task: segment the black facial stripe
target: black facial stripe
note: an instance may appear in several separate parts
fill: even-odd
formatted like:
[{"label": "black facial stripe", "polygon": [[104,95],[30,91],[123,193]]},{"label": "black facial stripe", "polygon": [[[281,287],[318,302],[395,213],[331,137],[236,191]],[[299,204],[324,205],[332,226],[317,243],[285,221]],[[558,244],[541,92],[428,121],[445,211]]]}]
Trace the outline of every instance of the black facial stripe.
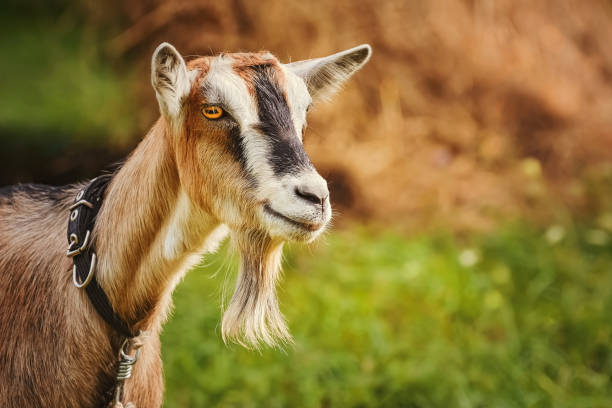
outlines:
[{"label": "black facial stripe", "polygon": [[232,154],[241,166],[243,170],[246,170],[246,155],[239,125],[233,125],[229,131],[229,136],[230,140],[229,147]]},{"label": "black facial stripe", "polygon": [[229,148],[236,161],[240,164],[241,168],[249,182],[250,182],[252,186],[256,186],[256,181],[252,174],[248,171],[247,166],[246,154],[242,136],[241,133],[240,126],[235,123],[229,131],[229,137],[230,139]]},{"label": "black facial stripe", "polygon": [[283,93],[278,84],[273,80],[275,67],[269,65],[252,66],[255,72],[253,83],[255,87],[258,109],[259,123],[256,127],[267,136],[271,149],[269,160],[275,175],[279,175],[298,172],[303,168],[312,165],[297,136],[293,123],[290,110]]}]

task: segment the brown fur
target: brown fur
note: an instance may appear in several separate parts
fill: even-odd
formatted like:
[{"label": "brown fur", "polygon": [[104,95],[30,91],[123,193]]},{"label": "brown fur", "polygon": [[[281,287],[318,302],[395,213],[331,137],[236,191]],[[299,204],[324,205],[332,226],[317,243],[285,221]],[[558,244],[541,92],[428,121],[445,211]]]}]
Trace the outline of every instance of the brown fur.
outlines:
[{"label": "brown fur", "polygon": [[255,87],[253,83],[253,80],[255,72],[252,68],[256,66],[270,66],[274,68],[272,71],[276,74],[277,80],[282,87],[282,81],[283,77],[279,62],[268,52],[263,51],[257,54],[245,53],[236,53],[231,55],[234,61],[233,66],[234,72],[244,80],[251,95],[255,97]]},{"label": "brown fur", "polygon": [[66,245],[65,230],[67,223],[68,206],[78,190],[77,186],[68,190],[59,201],[35,199],[20,193],[13,196],[10,201],[0,201],[0,329],[0,407],[79,407],[96,406],[103,392],[111,385],[110,379],[114,351],[118,341],[98,319],[92,319],[95,313],[84,293],[71,284],[71,261],[65,257]]},{"label": "brown fur", "polygon": [[[66,244],[65,232],[69,207],[80,186],[66,189],[60,201],[43,200],[21,193],[0,203],[0,344],[0,407],[44,406],[71,407],[97,406],[110,385],[116,351],[120,341],[96,314],[84,292],[74,287],[71,280],[71,261],[65,256]],[[126,401],[131,401],[140,407],[155,407],[161,404],[163,388],[160,353],[159,332],[170,304],[170,293],[177,280],[176,274],[184,271],[183,258],[168,262],[155,253],[156,244],[177,200],[181,184],[192,197],[211,195],[221,187],[216,183],[196,183],[200,173],[189,162],[208,154],[225,155],[221,135],[212,133],[206,147],[194,145],[196,138],[192,136],[185,145],[177,144],[169,134],[166,123],[161,118],[111,181],[96,224],[94,239],[99,259],[97,276],[117,312],[138,328],[149,332],[141,357],[126,387]],[[184,251],[198,254],[203,244],[200,231],[194,231],[194,239],[185,240],[191,246]],[[238,170],[230,162],[224,171],[227,175]],[[182,166],[177,166],[177,156],[181,157]]]},{"label": "brown fur", "polygon": [[[244,338],[247,344],[290,339],[275,299],[275,284],[279,276],[282,242],[273,241],[260,231],[254,210],[254,198],[240,165],[232,156],[229,129],[202,120],[200,110],[205,100],[197,90],[209,67],[209,58],[197,58],[188,65],[199,72],[183,108],[183,120],[179,127],[161,117],[112,179],[97,219],[92,239],[98,255],[96,276],[118,314],[135,328],[147,332],[141,356],[125,389],[125,399],[140,408],[161,406],[163,392],[159,334],[171,305],[171,293],[183,275],[204,253],[213,249],[225,232],[219,221],[221,209],[232,205],[240,215],[239,219],[225,221],[232,231],[234,241],[242,259],[236,291],[223,320],[223,338]],[[121,339],[97,315],[85,293],[72,285],[72,261],[65,256],[68,208],[82,185],[74,185],[46,195],[21,192],[0,200],[0,407],[100,407],[112,385],[117,353]],[[235,70],[248,65],[271,62],[261,55],[237,54]]]},{"label": "brown fur", "polygon": [[[159,333],[171,304],[171,292],[186,268],[184,255],[173,260],[163,259],[161,248],[182,188],[203,218],[218,211],[214,197],[238,197],[235,203],[245,215],[244,225],[233,226],[243,231],[255,216],[249,216],[249,198],[240,167],[228,152],[229,134],[223,129],[209,129],[201,119],[200,109],[203,101],[196,91],[188,99],[185,125],[180,135],[173,134],[163,117],[159,120],[111,181],[93,235],[98,257],[97,277],[118,314],[137,328],[148,332],[143,351],[125,390],[126,401],[131,401],[138,407],[155,407],[161,405],[163,391]],[[84,292],[73,286],[71,278],[71,260],[65,257],[68,208],[81,186],[65,188],[60,199],[44,199],[21,192],[0,203],[0,407],[48,406],[59,407],[99,407],[110,387],[120,340],[96,313]],[[206,244],[203,238],[216,221],[194,227],[180,249],[182,253],[198,255]],[[273,247],[245,249],[243,273],[250,274]],[[249,291],[240,290],[240,296],[249,296],[256,288],[252,287]],[[208,62],[201,60],[194,63],[205,69]],[[264,284],[263,277],[255,277],[253,283]]]},{"label": "brown fur", "polygon": [[[105,392],[110,389],[120,339],[102,321],[93,309],[85,293],[73,286],[71,279],[71,260],[65,257],[66,243],[65,232],[69,207],[80,186],[67,188],[58,202],[20,193],[0,203],[0,312],[0,407],[46,406],[61,407],[87,407],[100,406]],[[170,212],[178,192],[178,175],[164,124],[161,119],[128,160],[111,182],[94,231],[94,240],[100,261],[97,270],[98,278],[118,313],[138,328],[149,332],[140,359],[126,388],[126,399],[141,407],[154,407],[161,405],[163,389],[160,352],[159,332],[169,304],[169,297],[164,293],[171,276],[165,276],[160,269],[147,268],[146,263],[158,231]],[[178,265],[163,265],[171,271],[178,270]]]},{"label": "brown fur", "polygon": [[[120,339],[98,317],[84,292],[74,287],[71,280],[71,261],[65,256],[66,244],[65,232],[69,207],[80,186],[66,189],[59,201],[43,200],[35,196],[19,193],[0,203],[0,345],[0,407],[44,406],[71,407],[99,406],[105,391],[112,385],[111,377]],[[166,122],[161,118],[114,177],[109,187],[94,230],[94,240],[99,258],[97,276],[117,312],[137,328],[149,332],[140,359],[126,387],[126,401],[131,401],[140,407],[155,407],[161,405],[163,388],[160,353],[159,332],[171,303],[170,292],[178,280],[176,274],[184,272],[184,257],[169,261],[162,258],[156,247],[176,203],[181,185],[193,196],[210,194],[221,187],[214,184],[196,183],[199,173],[188,161],[201,159],[190,155],[212,154],[223,155],[222,135],[212,134],[206,148],[195,145],[195,137],[188,138],[186,145],[176,143],[167,130]],[[186,252],[197,254],[201,252],[203,232],[194,230],[194,237],[188,237]],[[237,171],[230,163],[225,172]],[[176,156],[182,157],[182,165],[177,166]]]}]

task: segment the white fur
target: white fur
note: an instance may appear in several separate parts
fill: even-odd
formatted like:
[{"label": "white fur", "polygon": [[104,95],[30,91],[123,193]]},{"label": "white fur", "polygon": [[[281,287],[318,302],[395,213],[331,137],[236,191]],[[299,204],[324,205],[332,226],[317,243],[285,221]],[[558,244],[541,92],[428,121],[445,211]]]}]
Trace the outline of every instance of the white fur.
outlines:
[{"label": "white fur", "polygon": [[[276,338],[289,341],[290,337],[276,301],[275,286],[280,270],[282,242],[289,239],[310,241],[321,233],[331,218],[330,200],[325,199],[322,207],[296,194],[296,187],[307,186],[321,197],[328,196],[327,184],[312,166],[277,176],[270,162],[271,148],[267,136],[258,129],[259,118],[256,99],[250,93],[245,79],[235,73],[233,65],[235,61],[230,54],[212,58],[201,88],[207,103],[222,105],[239,124],[245,154],[246,170],[256,181],[254,206],[260,226],[247,225],[247,229],[242,228],[243,218],[239,205],[227,197],[215,201],[216,218],[199,210],[184,191],[180,191],[169,219],[154,244],[162,255],[162,262],[173,265],[178,271],[170,286],[174,287],[188,269],[198,262],[202,254],[215,249],[231,229],[235,243],[242,256],[240,271],[234,295],[223,317],[222,330],[224,338],[242,338],[252,345],[262,342],[273,344]],[[295,132],[294,136],[301,144],[301,132],[306,123],[306,112],[312,101],[326,96],[337,90],[346,79],[365,64],[371,53],[369,46],[365,45],[324,58],[299,62],[281,66],[284,76],[285,91]],[[197,71],[187,71],[184,61],[172,45],[163,44],[154,52],[152,66],[152,80],[162,113],[175,127],[181,125],[183,102],[191,90]],[[154,267],[160,259],[148,259],[146,265]]]},{"label": "white fur", "polygon": [[[270,148],[265,135],[255,128],[259,121],[256,101],[250,93],[244,80],[233,71],[231,56],[219,56],[211,61],[210,68],[203,85],[208,103],[216,103],[223,104],[231,115],[240,124],[246,158],[247,171],[257,180],[256,200],[261,204],[258,212],[262,223],[273,233],[272,237],[285,237],[296,238],[304,234],[309,235],[308,240],[312,239],[321,232],[306,233],[298,227],[272,216],[264,211],[263,206],[266,202],[276,211],[295,220],[325,226],[331,217],[331,209],[327,201],[324,212],[317,211],[313,205],[296,196],[294,192],[297,185],[310,182],[325,186],[325,182],[314,169],[307,169],[298,176],[285,176],[280,178],[276,176],[269,162]],[[295,136],[301,143],[301,131],[306,121],[306,111],[312,100],[303,80],[289,69],[282,67],[285,77],[285,89],[295,129]],[[224,202],[222,210],[224,221],[231,225],[237,225],[240,217],[235,206]]]},{"label": "white fur", "polygon": [[283,72],[285,73],[285,90],[290,108],[295,129],[301,141],[302,135],[302,129],[306,123],[306,115],[308,107],[312,104],[312,99],[305,84],[304,80],[297,75],[290,69],[286,65],[282,65]]},{"label": "white fur", "polygon": [[229,111],[233,118],[239,122],[240,126],[244,129],[248,128],[259,121],[255,102],[249,94],[246,84],[243,79],[234,72],[232,66],[234,62],[232,58],[227,56],[222,55],[213,59],[210,64],[210,68],[203,84],[208,102],[212,104],[217,103],[223,103]]},{"label": "white fur", "polygon": [[228,235],[228,227],[225,225],[211,219],[209,215],[203,213],[196,206],[192,204],[186,192],[182,188],[178,194],[176,202],[166,226],[163,230],[163,258],[168,261],[173,261],[182,257],[187,253],[192,253],[197,257],[201,257],[203,254],[215,251],[219,244]]},{"label": "white fur", "polygon": [[172,214],[165,236],[163,248],[163,254],[165,259],[170,261],[179,257],[185,245],[185,235],[186,231],[189,227],[191,211],[192,206],[190,200],[182,188],[178,197],[176,206]]},{"label": "white fur", "polygon": [[193,80],[198,72],[196,70],[188,72],[184,60],[175,48],[171,45],[167,43],[162,43],[154,52],[152,59],[151,79],[159,104],[161,113],[173,122],[177,122],[181,112],[181,108],[184,100],[188,95],[191,89]]},{"label": "white fur", "polygon": [[346,80],[365,65],[370,59],[372,52],[371,47],[367,44],[363,44],[358,46],[326,57],[295,62],[285,65],[293,72],[304,80],[313,99],[328,99],[341,88]]}]

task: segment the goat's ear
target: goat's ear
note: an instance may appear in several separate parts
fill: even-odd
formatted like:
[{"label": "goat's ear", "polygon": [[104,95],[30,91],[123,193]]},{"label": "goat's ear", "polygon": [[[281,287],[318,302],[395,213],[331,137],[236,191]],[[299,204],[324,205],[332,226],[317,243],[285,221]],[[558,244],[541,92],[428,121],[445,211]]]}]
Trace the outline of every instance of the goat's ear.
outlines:
[{"label": "goat's ear", "polygon": [[191,83],[184,60],[175,48],[170,43],[161,43],[153,53],[151,69],[152,83],[156,93],[160,108],[162,114],[172,119],[179,115],[184,98],[189,94],[191,87]]},{"label": "goat's ear", "polygon": [[326,57],[294,62],[286,65],[290,70],[302,78],[305,82],[313,100],[322,99],[327,99],[340,89],[344,82],[354,73],[362,67],[369,59],[372,52],[371,47],[367,44],[363,44],[358,46]]}]

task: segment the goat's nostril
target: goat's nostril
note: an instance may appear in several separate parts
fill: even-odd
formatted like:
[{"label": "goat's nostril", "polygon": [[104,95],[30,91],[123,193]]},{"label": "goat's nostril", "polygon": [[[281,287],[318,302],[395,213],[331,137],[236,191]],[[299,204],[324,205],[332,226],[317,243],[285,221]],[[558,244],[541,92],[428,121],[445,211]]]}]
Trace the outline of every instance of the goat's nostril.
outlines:
[{"label": "goat's nostril", "polygon": [[323,205],[325,201],[328,197],[328,193],[323,191],[319,192],[314,189],[311,189],[306,186],[299,186],[295,188],[295,194],[300,197],[308,201],[319,205]]}]

